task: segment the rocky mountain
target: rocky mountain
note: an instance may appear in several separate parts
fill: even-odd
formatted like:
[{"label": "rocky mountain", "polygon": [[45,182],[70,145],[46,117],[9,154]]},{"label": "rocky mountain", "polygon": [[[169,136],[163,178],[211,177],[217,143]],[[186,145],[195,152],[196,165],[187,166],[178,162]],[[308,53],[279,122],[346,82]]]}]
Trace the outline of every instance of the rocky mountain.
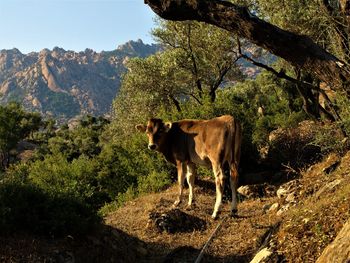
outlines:
[{"label": "rocky mountain", "polygon": [[5,104],[11,101],[18,101],[24,106],[26,110],[37,111],[46,116],[67,119],[82,114],[102,115],[108,112],[119,88],[121,76],[125,71],[125,62],[132,57],[145,57],[155,53],[160,50],[160,46],[144,44],[141,39],[137,41],[130,41],[112,51],[103,51],[98,53],[90,49],[80,52],[69,51],[56,47],[52,50],[45,49],[37,53],[22,54],[18,49],[0,50],[0,104]]}]

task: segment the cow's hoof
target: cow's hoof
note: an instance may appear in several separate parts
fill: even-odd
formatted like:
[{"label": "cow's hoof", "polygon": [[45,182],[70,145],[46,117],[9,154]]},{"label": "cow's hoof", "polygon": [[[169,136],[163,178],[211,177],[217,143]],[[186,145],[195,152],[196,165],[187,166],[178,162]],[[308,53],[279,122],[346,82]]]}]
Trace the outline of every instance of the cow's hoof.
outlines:
[{"label": "cow's hoof", "polygon": [[237,209],[233,209],[232,211],[231,209],[231,217],[233,218],[237,218],[238,216],[238,210]]},{"label": "cow's hoof", "polygon": [[182,201],[177,200],[173,203],[172,207],[176,208],[177,207],[178,207],[181,202]]},{"label": "cow's hoof", "polygon": [[195,201],[191,201],[193,202],[187,204],[186,209],[187,210],[191,210],[196,207],[196,205]]}]

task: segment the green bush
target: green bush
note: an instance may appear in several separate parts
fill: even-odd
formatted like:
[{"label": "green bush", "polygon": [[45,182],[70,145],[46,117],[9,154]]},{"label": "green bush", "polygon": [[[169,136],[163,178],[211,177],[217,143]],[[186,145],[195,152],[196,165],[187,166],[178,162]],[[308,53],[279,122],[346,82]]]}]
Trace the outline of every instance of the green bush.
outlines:
[{"label": "green bush", "polygon": [[[146,180],[153,180],[154,183],[161,183],[151,179],[154,176],[159,173],[162,177],[162,181],[170,181],[172,167],[166,162],[161,154],[150,151],[147,147],[147,141],[143,134],[136,133],[131,135],[130,135],[127,141],[115,142],[104,147],[98,158],[100,167],[98,174],[98,179],[102,188],[106,190],[111,199],[115,199],[119,195],[127,191],[131,185],[136,188],[136,192],[144,192],[145,188],[140,191],[140,184],[146,184]],[[151,191],[153,191],[159,186],[154,186]],[[143,178],[147,178],[150,177],[150,179],[140,179]]]},{"label": "green bush", "polygon": [[341,131],[340,126],[342,124],[336,123],[335,123],[331,125],[327,125],[320,127],[315,134],[315,138],[312,142],[312,144],[320,148],[322,154],[324,155],[328,154],[332,152],[335,152],[341,155],[345,153],[350,148],[350,144],[349,140],[344,138],[344,136]]},{"label": "green bush", "polygon": [[115,199],[119,194],[125,192],[129,187],[137,182],[137,167],[133,162],[136,158],[132,156],[130,152],[126,149],[120,146],[114,145],[106,145],[103,149],[101,153],[98,158],[99,168],[100,166],[97,176],[99,182],[103,191],[105,191],[111,200]]},{"label": "green bush", "polygon": [[138,192],[140,193],[144,193],[157,192],[162,190],[171,184],[171,179],[170,181],[169,174],[165,171],[153,171],[147,176],[139,176],[138,179]]},{"label": "green bush", "polygon": [[12,233],[16,231],[22,231],[36,234],[40,234],[50,236],[77,235],[84,234],[91,230],[100,220],[95,211],[81,201],[63,193],[53,195],[52,193],[44,191],[37,186],[30,184],[25,184],[17,182],[6,182],[0,183],[0,231],[3,233]]},{"label": "green bush", "polygon": [[0,228],[4,232],[22,231],[37,234],[61,236],[69,234],[73,235],[80,234],[84,234],[91,230],[100,220],[96,212],[99,207],[106,202],[107,198],[101,198],[95,177],[96,173],[96,162],[83,156],[69,163],[63,154],[47,156],[44,160],[38,160],[30,164],[24,164],[20,163],[10,168],[0,182],[0,213],[1,217]]},{"label": "green bush", "polygon": [[110,200],[101,188],[97,176],[98,169],[98,164],[96,159],[89,158],[83,155],[71,162],[69,162],[65,156],[61,154],[57,154],[53,155],[49,155],[43,160],[36,161],[30,165],[28,178],[32,183],[54,196],[57,195],[63,194],[79,200],[91,206],[96,210],[107,201]]}]

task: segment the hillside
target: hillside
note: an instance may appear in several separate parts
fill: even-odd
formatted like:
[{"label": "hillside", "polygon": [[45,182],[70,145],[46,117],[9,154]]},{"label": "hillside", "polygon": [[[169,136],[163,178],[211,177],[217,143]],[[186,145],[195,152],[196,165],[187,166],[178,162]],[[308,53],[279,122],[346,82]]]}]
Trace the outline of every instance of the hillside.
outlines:
[{"label": "hillside", "polygon": [[[326,246],[333,241],[350,216],[350,204],[349,200],[350,188],[350,151],[344,157],[331,154],[321,162],[313,165],[301,172],[300,176],[281,185],[264,184],[246,187],[239,205],[239,214],[237,218],[227,218],[204,254],[202,262],[250,262],[256,253],[262,248],[268,249],[270,257],[266,262],[315,262]],[[195,207],[191,210],[187,210],[184,203],[178,210],[171,209],[171,205],[176,195],[177,189],[175,185],[160,193],[146,195],[129,202],[123,207],[105,217],[105,224],[86,237],[76,237],[68,236],[63,239],[46,239],[23,236],[2,237],[0,241],[0,258],[2,262],[153,262],[194,262],[203,246],[211,234],[228,212],[229,204],[225,203],[219,219],[214,222],[210,217],[211,211],[214,201],[214,185],[211,179],[203,178],[197,181]]]},{"label": "hillside", "polygon": [[[222,227],[208,248],[202,262],[250,262],[259,249],[264,246],[268,247],[272,254],[269,262],[315,262],[325,248],[335,237],[350,216],[349,187],[350,179],[349,174],[350,152],[341,159],[335,155],[331,155],[322,162],[314,165],[305,170],[298,178],[281,185],[257,185],[248,187],[243,191],[249,195],[238,206],[239,214],[238,218],[229,218],[224,222]],[[106,218],[107,224],[143,241],[148,252],[144,258],[144,262],[194,262],[199,252],[221,220],[229,211],[229,204],[225,203],[221,218],[217,221],[211,220],[210,216],[215,196],[215,188],[213,183],[205,180],[198,183],[196,205],[193,210],[186,210],[184,203],[180,209],[181,213],[169,212],[170,207],[177,194],[176,186],[163,193],[143,197],[131,202]],[[164,214],[156,219],[151,219],[154,213]],[[267,241],[266,237],[271,233],[272,237]]]},{"label": "hillside", "polygon": [[1,92],[0,103],[5,104],[10,101],[17,101],[24,105],[25,109],[29,111],[37,111],[47,116],[52,116],[56,118],[70,118],[82,114],[102,115],[110,111],[112,101],[119,89],[121,76],[125,71],[125,62],[131,57],[146,57],[160,50],[159,45],[148,45],[139,40],[127,42],[123,45],[118,46],[116,50],[98,53],[90,49],[80,52],[69,51],[56,47],[52,50],[45,49],[37,53],[22,54],[18,49],[0,50],[0,94]]}]

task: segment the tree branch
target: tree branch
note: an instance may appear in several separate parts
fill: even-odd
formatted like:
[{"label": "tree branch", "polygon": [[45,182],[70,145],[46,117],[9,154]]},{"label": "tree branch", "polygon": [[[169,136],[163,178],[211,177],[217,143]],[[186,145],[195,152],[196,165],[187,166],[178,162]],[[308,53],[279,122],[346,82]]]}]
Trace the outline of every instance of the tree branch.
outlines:
[{"label": "tree branch", "polygon": [[301,85],[306,86],[311,89],[314,90],[318,91],[320,90],[319,87],[316,86],[310,83],[304,82],[290,76],[285,73],[286,72],[282,70],[278,71],[271,67],[265,64],[261,63],[242,53],[239,39],[237,39],[238,45],[238,50],[239,58],[243,58],[251,63],[256,66],[264,69],[272,73],[278,77],[278,78],[282,78],[298,85]]},{"label": "tree branch", "polygon": [[[322,106],[318,101],[313,101],[313,103],[317,103],[317,105],[321,111],[326,117],[328,119],[332,121],[339,120],[340,120],[340,116],[339,115],[334,108],[333,104],[329,98],[326,94],[324,90],[317,86],[307,82],[303,81],[302,82],[298,76],[298,78],[294,78],[290,76],[289,76],[282,70],[278,72],[273,68],[265,64],[258,62],[246,55],[242,53],[239,39],[237,39],[238,45],[238,52],[240,56],[239,57],[245,59],[250,62],[254,65],[262,68],[272,73],[278,77],[289,81],[297,85],[297,86],[306,88],[308,90],[314,90],[322,94],[332,110],[334,111],[335,116],[334,116],[323,107]],[[301,94],[304,99],[310,98],[310,96],[305,96],[305,94]],[[299,88],[298,87],[299,93],[303,93],[301,89]],[[300,69],[298,72],[300,73]]]},{"label": "tree branch", "polygon": [[201,81],[199,77],[197,64],[196,59],[193,52],[191,42],[191,26],[192,25],[188,24],[187,41],[189,51],[188,55],[190,56],[193,68],[193,73],[195,77],[195,82],[197,89],[198,89],[200,98],[202,97],[203,90]]},{"label": "tree branch", "polygon": [[192,97],[194,100],[195,98],[195,100],[199,105],[203,105],[203,104],[195,95],[191,93],[182,92],[178,94],[183,94],[183,95]]},{"label": "tree branch", "polygon": [[173,96],[171,95],[169,95],[169,97],[174,104],[178,112],[181,112],[182,111],[181,108],[179,101]]},{"label": "tree branch", "polygon": [[253,43],[286,60],[296,67],[307,71],[315,75],[321,80],[329,84],[333,89],[340,88],[344,88],[350,94],[349,82],[350,78],[350,71],[344,63],[312,41],[309,37],[286,31],[262,20],[250,13],[246,8],[226,1],[204,0],[145,0],[145,3],[149,5],[158,15],[166,19],[179,21],[188,20],[195,20],[212,24],[225,29],[236,34],[241,37],[247,39]]}]

